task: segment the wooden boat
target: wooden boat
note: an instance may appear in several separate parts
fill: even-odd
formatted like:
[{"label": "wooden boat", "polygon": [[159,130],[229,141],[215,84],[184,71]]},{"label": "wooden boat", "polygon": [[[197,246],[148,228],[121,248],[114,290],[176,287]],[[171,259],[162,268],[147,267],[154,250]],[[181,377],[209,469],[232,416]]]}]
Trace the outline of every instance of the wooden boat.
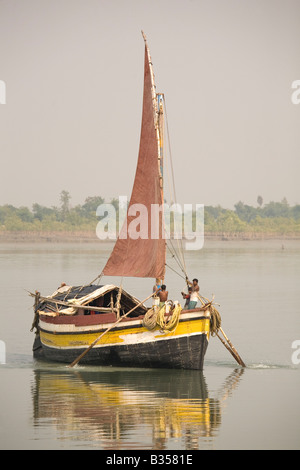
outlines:
[{"label": "wooden boat", "polygon": [[[163,102],[163,95],[156,93],[152,63],[145,35],[145,47],[143,109],[139,153],[134,184],[125,222],[111,254],[105,266],[97,280],[85,286],[63,286],[50,296],[42,297],[39,293],[35,294],[35,317],[36,337],[33,348],[35,357],[43,356],[50,360],[69,363],[89,349],[80,362],[84,364],[161,368],[202,369],[211,331],[211,302],[202,300],[199,308],[184,310],[178,302],[160,308],[156,305],[148,307],[122,288],[114,285],[97,285],[104,276],[153,278],[164,280],[166,263],[166,240],[163,234],[165,220],[161,210],[158,214],[157,225],[159,236],[153,236],[150,217],[152,205],[163,207],[164,200],[163,187]],[[136,204],[142,204],[148,211],[148,237],[131,237],[129,233],[130,223],[137,223],[132,210]]]}]

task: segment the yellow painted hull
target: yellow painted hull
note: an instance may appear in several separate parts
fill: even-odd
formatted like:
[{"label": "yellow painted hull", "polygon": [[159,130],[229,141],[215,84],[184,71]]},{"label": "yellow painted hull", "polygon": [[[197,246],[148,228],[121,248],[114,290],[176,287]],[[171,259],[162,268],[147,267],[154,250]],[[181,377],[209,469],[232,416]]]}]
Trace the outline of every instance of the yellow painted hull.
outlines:
[{"label": "yellow painted hull", "polygon": [[[209,339],[210,329],[210,318],[203,315],[203,311],[198,313],[182,313],[178,324],[173,331],[164,331],[157,328],[152,332],[143,326],[142,321],[138,319],[121,322],[104,335],[94,347],[84,357],[81,363],[121,366],[156,367],[191,369],[203,369],[203,362]],[[73,324],[54,324],[48,318],[46,322],[40,318],[40,341],[46,358],[62,362],[71,362],[75,359],[103,333],[110,325],[93,324],[93,326],[83,325],[77,326]]]}]

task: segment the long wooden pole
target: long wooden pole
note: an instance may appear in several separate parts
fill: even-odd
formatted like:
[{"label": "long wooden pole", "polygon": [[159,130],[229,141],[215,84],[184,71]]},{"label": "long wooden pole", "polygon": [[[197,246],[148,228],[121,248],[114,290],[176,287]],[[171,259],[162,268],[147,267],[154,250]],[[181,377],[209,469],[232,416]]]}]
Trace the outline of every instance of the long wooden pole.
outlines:
[{"label": "long wooden pole", "polygon": [[[221,327],[219,327],[219,330],[223,335],[228,344],[222,339],[218,333],[217,331],[216,334],[216,335],[229,352],[230,352],[237,362],[237,363],[243,367],[247,367],[246,366],[244,362],[240,356],[236,349],[226,335]],[[201,301],[202,305],[204,305],[204,303],[200,296],[197,294],[199,300]],[[208,301],[208,305],[210,303],[211,304],[212,302],[213,301],[209,302]]]},{"label": "long wooden pole", "polygon": [[155,293],[152,293],[152,294],[138,304],[134,307],[128,312],[124,315],[120,317],[117,321],[103,332],[90,346],[73,361],[68,367],[72,368],[98,343],[103,336],[117,325],[122,319],[126,317],[145,302],[146,301],[155,295]]},{"label": "long wooden pole", "polygon": [[[246,367],[245,363],[243,361],[238,353],[236,349],[226,335],[221,327],[219,329],[223,335],[229,346],[231,350],[231,351],[236,359],[238,363],[244,367]],[[219,336],[218,337],[221,339]]]},{"label": "long wooden pole", "polygon": [[[60,301],[46,297],[44,297],[40,296],[40,300],[45,302],[47,303],[51,303],[64,306],[71,308],[71,307],[74,308],[78,309],[80,308],[86,310],[90,310],[102,312],[108,312],[115,311],[117,310],[112,307],[113,308],[100,307],[96,307],[88,305],[74,304],[68,302]],[[36,295],[32,293],[28,293],[32,296]]]},{"label": "long wooden pole", "polygon": [[245,365],[241,363],[239,359],[235,354],[234,352],[230,347],[221,337],[217,332],[216,335],[222,343],[231,354],[239,365],[243,365],[241,366],[245,367]]}]

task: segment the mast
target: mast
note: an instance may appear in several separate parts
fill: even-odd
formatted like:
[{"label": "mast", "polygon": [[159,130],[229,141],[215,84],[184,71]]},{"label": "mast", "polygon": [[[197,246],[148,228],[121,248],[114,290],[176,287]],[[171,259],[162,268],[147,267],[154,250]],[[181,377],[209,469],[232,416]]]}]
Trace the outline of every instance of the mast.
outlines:
[{"label": "mast", "polygon": [[157,94],[158,116],[158,120],[159,142],[159,170],[161,182],[161,188],[163,192],[163,182],[164,178],[163,178],[164,156],[164,120],[163,99],[163,95],[161,94]]},{"label": "mast", "polygon": [[[160,185],[162,205],[162,218],[164,219],[165,215],[164,214],[164,177],[163,173],[164,161],[164,124],[163,101],[163,94],[157,94],[157,107],[158,111],[157,115],[158,123],[157,121],[158,137],[158,161],[159,171]],[[164,278],[162,278],[161,283],[164,284]]]}]

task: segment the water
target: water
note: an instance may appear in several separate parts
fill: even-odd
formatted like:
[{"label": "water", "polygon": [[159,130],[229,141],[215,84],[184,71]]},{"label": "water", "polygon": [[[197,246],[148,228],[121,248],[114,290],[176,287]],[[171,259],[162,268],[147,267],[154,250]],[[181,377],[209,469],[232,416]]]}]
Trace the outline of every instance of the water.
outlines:
[{"label": "water", "polygon": [[[248,366],[245,370],[241,369],[217,338],[211,338],[205,361],[205,371],[178,371],[107,368],[78,366],[70,370],[64,365],[33,360],[31,352],[33,335],[29,330],[33,319],[32,300],[25,290],[37,290],[48,296],[62,281],[73,285],[89,282],[97,276],[111,251],[111,244],[0,244],[1,275],[0,347],[5,344],[5,364],[0,364],[0,449],[94,449],[107,450],[128,449],[132,450],[149,449],[182,450],[201,449],[300,449],[300,412],[299,401],[300,367],[297,360],[300,356],[292,347],[293,342],[300,339],[300,241],[277,241],[258,242],[206,242],[203,251],[186,253],[186,262],[190,278],[198,277],[201,293],[208,298],[214,294],[222,317],[224,330]],[[142,300],[152,291],[152,280],[124,279],[124,288]],[[172,271],[168,271],[166,282],[172,300],[181,299],[180,292],[184,286],[184,280]],[[105,278],[105,282],[119,283],[120,279]],[[176,264],[168,259],[168,263],[178,271]]]}]

